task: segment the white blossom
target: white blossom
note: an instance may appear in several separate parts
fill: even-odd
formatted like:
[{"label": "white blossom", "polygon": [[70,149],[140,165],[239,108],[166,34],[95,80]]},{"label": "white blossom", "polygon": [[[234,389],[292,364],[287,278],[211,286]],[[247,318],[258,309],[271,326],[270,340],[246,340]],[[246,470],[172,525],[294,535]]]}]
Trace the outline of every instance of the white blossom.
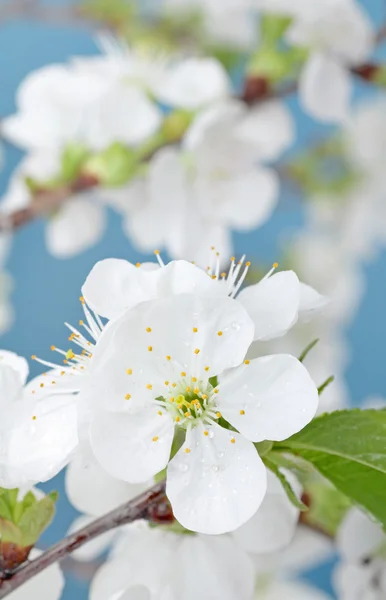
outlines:
[{"label": "white blossom", "polygon": [[44,395],[44,384],[33,380],[25,386],[28,370],[28,364],[24,359],[11,352],[2,350],[0,354],[1,421],[0,426],[0,486],[8,488],[14,488],[25,484],[46,481],[56,475],[65,465],[78,443],[76,409],[71,397],[64,395]]},{"label": "white blossom", "polygon": [[386,564],[385,559],[386,537],[380,525],[370,520],[370,518],[354,507],[346,517],[341,526],[337,540],[341,558],[341,562],[337,568],[334,576],[335,586],[341,600],[382,600],[386,593]]},{"label": "white blossom", "polygon": [[125,228],[131,241],[141,250],[147,252],[155,247],[165,248],[172,258],[189,258],[201,264],[206,258],[206,248],[214,245],[223,256],[229,255],[232,250],[230,231],[249,231],[262,225],[269,219],[278,202],[279,182],[276,172],[266,164],[277,158],[292,142],[294,134],[292,120],[284,105],[278,102],[269,102],[249,111],[239,102],[228,102],[210,108],[200,114],[193,122],[186,134],[181,148],[167,148],[158,152],[151,162],[147,176],[135,181],[121,195],[126,196],[127,218]]}]

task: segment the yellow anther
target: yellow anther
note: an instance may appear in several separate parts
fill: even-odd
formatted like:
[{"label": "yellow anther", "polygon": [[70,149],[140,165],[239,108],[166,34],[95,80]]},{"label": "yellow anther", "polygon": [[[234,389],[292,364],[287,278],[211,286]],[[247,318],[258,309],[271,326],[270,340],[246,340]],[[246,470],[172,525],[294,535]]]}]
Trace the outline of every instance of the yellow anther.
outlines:
[{"label": "yellow anther", "polygon": [[82,295],[79,299],[82,304],[86,303],[85,302],[85,300],[83,296]]},{"label": "yellow anther", "polygon": [[247,267],[251,266],[251,262],[249,261],[248,260],[245,264],[246,268]]},{"label": "yellow anther", "polygon": [[41,383],[40,386],[42,389],[44,387],[44,383]]},{"label": "yellow anther", "polygon": [[182,371],[184,372],[181,372],[181,376],[184,377],[186,377],[186,372]]},{"label": "yellow anther", "polygon": [[158,436],[154,436],[152,439],[153,442],[157,442],[159,439],[159,437]]},{"label": "yellow anther", "polygon": [[272,264],[274,265],[272,265],[274,269],[278,268],[279,265],[276,261],[275,263]]},{"label": "yellow anther", "polygon": [[36,358],[36,355],[32,355],[31,358],[32,360],[36,360],[37,356]]},{"label": "yellow anther", "polygon": [[226,277],[226,273],[224,271],[222,274],[221,272],[221,277],[224,278]]},{"label": "yellow anther", "polygon": [[171,356],[167,355],[166,358],[169,362],[171,360]]},{"label": "yellow anther", "polygon": [[55,351],[56,349],[57,348],[53,345],[51,345],[50,349],[52,350],[50,351]]},{"label": "yellow anther", "polygon": [[215,279],[216,281],[217,277],[216,275],[212,275],[211,277],[214,281]]},{"label": "yellow anther", "polygon": [[202,394],[202,399],[205,399],[203,400],[207,399],[207,395],[206,394]]},{"label": "yellow anther", "polygon": [[245,411],[244,410],[240,410],[240,414],[239,412],[240,415],[245,415]]},{"label": "yellow anther", "polygon": [[188,386],[187,388],[186,386],[186,392],[188,392],[188,394],[191,390],[192,389]]},{"label": "yellow anther", "polygon": [[244,364],[249,365],[250,364],[250,360],[246,359],[244,362]]},{"label": "yellow anther", "polygon": [[140,262],[137,262],[135,266],[138,268],[142,265],[141,264]]},{"label": "yellow anther", "polygon": [[176,383],[172,383],[172,387],[175,388],[177,384]]},{"label": "yellow anther", "polygon": [[194,352],[197,356],[200,352],[200,349],[196,348],[194,351]]},{"label": "yellow anther", "polygon": [[218,331],[217,334],[220,338],[223,334],[223,332],[222,331]]},{"label": "yellow anther", "polygon": [[170,399],[169,399],[171,403],[174,403],[175,399],[174,397],[170,397]]},{"label": "yellow anther", "polygon": [[161,254],[160,253],[160,251],[158,250],[154,250],[154,254],[157,255]]},{"label": "yellow anther", "polygon": [[214,251],[215,249],[215,247],[213,246],[211,246],[211,250]]},{"label": "yellow anther", "polygon": [[53,380],[51,383],[53,385],[57,384],[55,383],[57,382]]},{"label": "yellow anther", "polygon": [[203,432],[205,436],[209,436],[209,432],[207,430],[203,430],[205,431]]},{"label": "yellow anther", "polygon": [[31,393],[34,394],[35,394],[35,390],[32,390]]},{"label": "yellow anther", "polygon": [[125,395],[125,400],[129,400],[131,397],[131,393],[130,395],[129,393]]},{"label": "yellow anther", "polygon": [[216,394],[220,392],[219,391],[216,387],[214,390],[214,394],[215,392]]},{"label": "yellow anther", "polygon": [[65,375],[66,372],[65,371],[61,371],[61,376]]},{"label": "yellow anther", "polygon": [[221,416],[222,416],[220,412],[217,412],[216,414],[217,418],[221,418]]},{"label": "yellow anther", "polygon": [[192,415],[188,412],[186,412],[184,413],[185,417],[189,417]]},{"label": "yellow anther", "polygon": [[169,385],[169,381],[165,380],[167,381],[164,381],[164,383],[167,387]]},{"label": "yellow anther", "polygon": [[36,415],[32,416],[32,420],[36,420],[38,418],[35,416]]},{"label": "yellow anther", "polygon": [[158,413],[157,414],[161,416],[163,416],[163,415],[162,411],[158,411]]},{"label": "yellow anther", "polygon": [[235,261],[235,257],[233,255],[230,260],[233,262]]},{"label": "yellow anther", "polygon": [[84,325],[84,321],[83,320],[79,320],[79,325],[82,326]]},{"label": "yellow anther", "polygon": [[180,420],[181,420],[179,416],[178,415],[175,419],[175,422],[180,422]]},{"label": "yellow anther", "polygon": [[133,373],[132,368],[131,370],[130,368],[126,370],[126,374],[128,375],[132,375],[132,371]]},{"label": "yellow anther", "polygon": [[147,327],[146,330],[146,331],[150,333],[152,330],[152,328],[151,327]]},{"label": "yellow anther", "polygon": [[189,454],[191,451],[191,449],[190,448],[186,448],[185,451],[185,453]]},{"label": "yellow anther", "polygon": [[153,347],[152,346],[148,346],[148,351],[151,352],[153,351]]},{"label": "yellow anther", "polygon": [[68,364],[68,362],[65,358],[63,361],[64,364]]},{"label": "yellow anther", "polygon": [[231,438],[230,442],[233,444],[235,444],[236,441],[234,437],[232,438]]},{"label": "yellow anther", "polygon": [[147,384],[146,387],[147,389],[152,390],[153,387],[152,384]]},{"label": "yellow anther", "polygon": [[198,328],[197,327],[193,327],[193,332],[196,333],[198,332]]},{"label": "yellow anther", "polygon": [[199,392],[199,388],[195,387],[193,391],[194,391],[195,394],[198,394]]},{"label": "yellow anther", "polygon": [[193,377],[191,378],[192,382],[197,382],[197,378],[195,377]]},{"label": "yellow anther", "polygon": [[70,349],[69,349],[66,354],[66,358],[67,360],[71,360],[71,359],[75,358],[75,356],[74,352]]},{"label": "yellow anther", "polygon": [[204,369],[205,371],[209,371],[210,367],[208,366],[207,365]]}]

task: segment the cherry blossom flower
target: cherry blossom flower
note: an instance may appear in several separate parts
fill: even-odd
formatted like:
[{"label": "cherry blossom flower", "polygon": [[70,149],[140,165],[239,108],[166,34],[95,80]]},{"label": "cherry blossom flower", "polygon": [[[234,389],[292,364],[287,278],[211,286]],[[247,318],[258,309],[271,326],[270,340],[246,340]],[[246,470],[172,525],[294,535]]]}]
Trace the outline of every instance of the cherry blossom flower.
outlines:
[{"label": "cherry blossom flower", "polygon": [[25,383],[28,373],[28,364],[24,359],[11,352],[2,350],[0,354],[1,419],[0,428],[0,486],[8,488],[15,488],[25,484],[46,481],[56,475],[67,462],[78,443],[76,409],[71,397],[64,395],[43,395],[44,382],[37,387],[34,379],[25,387]]},{"label": "cherry blossom flower", "polygon": [[294,19],[286,33],[286,39],[290,44],[311,50],[309,56],[300,78],[300,98],[304,109],[317,119],[326,122],[342,122],[348,119],[353,86],[350,69],[366,61],[373,50],[375,36],[371,22],[361,5],[355,0],[318,0],[311,3],[301,0],[289,3],[281,0],[263,0],[263,5],[268,11],[279,12],[290,16]]},{"label": "cherry blossom flower", "polygon": [[[266,487],[265,469],[252,443],[265,440],[283,440],[304,427],[314,417],[318,402],[317,391],[306,370],[295,358],[288,355],[270,356],[243,362],[254,335],[254,324],[240,303],[229,298],[200,297],[188,293],[143,303],[125,313],[103,332],[95,349],[90,367],[89,385],[82,390],[79,402],[93,402],[94,414],[90,430],[92,448],[101,465],[112,475],[131,483],[141,482],[149,479],[168,465],[167,492],[177,519],[187,528],[207,533],[220,533],[234,529],[254,514],[264,498]],[[174,434],[185,437],[180,450],[168,463]],[[222,424],[223,417],[241,433],[224,428]],[[135,345],[126,342],[135,338]]]},{"label": "cherry blossom flower", "polygon": [[18,112],[4,120],[2,130],[7,139],[26,150],[57,150],[72,142],[81,142],[91,149],[100,150],[115,142],[120,142],[130,145],[136,145],[145,141],[158,129],[161,121],[161,113],[155,105],[137,85],[128,85],[123,77],[112,79],[92,69],[77,68],[76,64],[62,65],[58,64],[44,67],[29,74],[19,87],[17,98]]},{"label": "cherry blossom flower", "polygon": [[386,563],[384,559],[386,544],[386,538],[381,526],[369,519],[365,514],[354,508],[347,515],[338,534],[338,547],[342,561],[335,571],[335,586],[341,600],[381,600],[385,597],[386,589]]},{"label": "cherry blossom flower", "polygon": [[265,164],[275,159],[292,143],[294,134],[292,121],[288,111],[281,102],[269,102],[249,111],[242,103],[230,101],[212,107],[200,113],[187,132],[181,148],[166,148],[158,152],[151,162],[146,176],[136,180],[121,194],[125,201],[127,216],[125,228],[129,238],[141,251],[147,252],[156,247],[165,248],[172,258],[189,258],[201,264],[206,258],[206,248],[214,244],[223,257],[232,253],[231,231],[249,231],[262,225],[269,219],[278,201],[279,185],[277,173]]}]

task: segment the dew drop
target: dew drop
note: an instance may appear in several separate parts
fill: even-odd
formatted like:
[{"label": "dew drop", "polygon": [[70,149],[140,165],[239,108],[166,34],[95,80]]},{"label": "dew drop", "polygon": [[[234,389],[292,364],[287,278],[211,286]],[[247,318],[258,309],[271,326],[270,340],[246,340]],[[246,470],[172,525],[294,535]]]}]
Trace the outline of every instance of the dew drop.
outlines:
[{"label": "dew drop", "polygon": [[236,322],[234,322],[231,324],[231,328],[236,331],[240,330],[240,324]]}]

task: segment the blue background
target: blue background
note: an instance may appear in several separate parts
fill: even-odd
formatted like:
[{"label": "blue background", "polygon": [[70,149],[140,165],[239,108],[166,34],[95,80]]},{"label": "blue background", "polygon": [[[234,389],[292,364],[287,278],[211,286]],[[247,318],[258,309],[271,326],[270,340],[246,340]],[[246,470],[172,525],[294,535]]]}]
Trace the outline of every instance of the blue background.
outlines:
[{"label": "blue background", "polygon": [[[16,234],[8,265],[15,283],[12,300],[16,313],[16,320],[12,330],[1,337],[0,345],[27,357],[33,354],[48,358],[51,343],[65,348],[67,336],[63,325],[64,321],[76,324],[81,315],[78,297],[81,285],[95,262],[105,257],[122,257],[134,262],[144,259],[131,246],[121,230],[120,219],[111,212],[105,237],[97,246],[75,258],[67,260],[58,260],[47,254],[44,242],[44,220],[39,220],[23,228]],[[90,31],[82,25],[66,26],[16,18],[5,22],[0,20],[0,119],[14,110],[15,92],[20,81],[32,70],[49,63],[64,61],[73,55],[89,55],[98,53]],[[386,335],[386,320],[384,312],[386,305],[386,254],[384,251],[375,262],[364,267],[367,284],[367,292],[356,319],[347,333],[352,346],[352,359],[346,373],[353,403],[358,403],[369,395],[386,395],[386,382],[383,352]],[[272,263],[280,254],[280,247],[286,234],[291,233],[303,224],[301,210],[295,199],[283,194],[281,205],[270,222],[256,232],[235,238],[237,252],[246,252],[257,262]],[[60,476],[48,486],[61,492],[57,518],[42,540],[43,545],[49,545],[64,535],[76,512],[65,499],[62,480]],[[300,113],[294,98],[288,101],[297,119],[298,135],[295,152],[322,128]],[[87,585],[83,577],[70,574],[64,599],[87,599]],[[5,144],[6,152],[5,170],[0,176],[0,191],[4,191],[8,177],[21,157],[19,151]],[[386,11],[384,0],[367,0],[364,4],[377,25],[384,21]],[[328,590],[328,567],[313,574],[313,579]],[[376,91],[358,85],[355,96],[359,97]],[[39,371],[37,363],[31,363],[31,373],[35,376]],[[7,2],[0,0],[0,19],[1,9]]]}]

